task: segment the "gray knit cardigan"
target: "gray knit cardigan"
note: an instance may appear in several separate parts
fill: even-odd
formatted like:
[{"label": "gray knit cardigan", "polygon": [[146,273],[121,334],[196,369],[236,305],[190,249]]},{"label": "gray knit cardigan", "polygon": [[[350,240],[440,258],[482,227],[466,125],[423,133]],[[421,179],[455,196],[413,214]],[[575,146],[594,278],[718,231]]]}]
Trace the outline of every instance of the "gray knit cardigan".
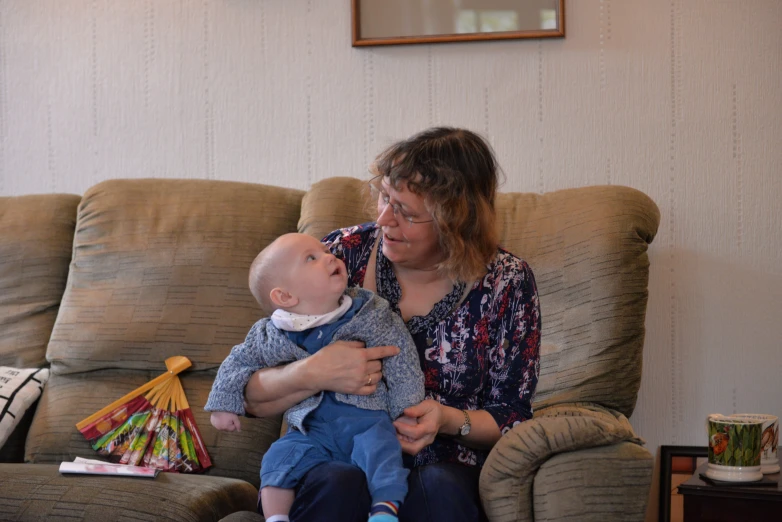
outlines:
[{"label": "gray knit cardigan", "polygon": [[[390,309],[387,301],[367,290],[359,288],[349,288],[346,292],[351,298],[360,297],[365,298],[365,303],[351,320],[339,328],[335,333],[332,340],[363,341],[367,347],[389,345],[398,346],[401,350],[400,354],[383,359],[383,379],[377,386],[376,392],[366,396],[335,393],[336,400],[365,409],[387,411],[393,420],[400,416],[405,408],[420,403],[424,398],[424,379],[415,345],[402,319]],[[253,373],[262,368],[278,366],[309,357],[308,352],[294,343],[266,317],[253,325],[243,343],[235,346],[220,367],[205,407],[205,411],[226,411],[244,415],[243,395],[245,387]],[[286,411],[285,416],[288,424],[304,432],[303,422],[307,415],[321,403],[323,391],[304,400]]]}]

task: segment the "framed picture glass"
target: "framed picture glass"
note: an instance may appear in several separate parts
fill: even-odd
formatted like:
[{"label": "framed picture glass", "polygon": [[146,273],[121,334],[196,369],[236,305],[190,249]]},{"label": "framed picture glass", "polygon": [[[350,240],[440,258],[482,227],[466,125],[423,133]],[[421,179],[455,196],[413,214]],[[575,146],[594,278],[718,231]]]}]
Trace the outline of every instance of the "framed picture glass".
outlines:
[{"label": "framed picture glass", "polygon": [[683,520],[683,502],[677,491],[678,485],[689,479],[700,465],[707,461],[708,455],[708,447],[690,446],[661,446],[660,455],[661,455],[659,493],[659,513],[658,518],[659,522],[675,522]]},{"label": "framed picture glass", "polygon": [[564,0],[352,0],[352,14],[353,46],[409,44],[529,38],[564,37]]}]

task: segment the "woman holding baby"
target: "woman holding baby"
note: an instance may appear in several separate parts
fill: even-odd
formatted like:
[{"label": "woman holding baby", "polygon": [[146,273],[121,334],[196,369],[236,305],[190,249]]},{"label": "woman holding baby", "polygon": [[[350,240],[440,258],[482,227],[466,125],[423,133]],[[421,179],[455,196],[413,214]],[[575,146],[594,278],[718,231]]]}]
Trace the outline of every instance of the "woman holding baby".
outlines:
[{"label": "woman holding baby", "polygon": [[[426,400],[406,410],[394,425],[411,471],[408,495],[398,514],[401,521],[485,521],[478,492],[478,478],[487,454],[504,432],[532,416],[531,404],[538,378],[541,317],[533,273],[524,261],[498,246],[494,205],[499,175],[495,158],[487,142],[467,129],[433,128],[391,146],[377,158],[369,187],[377,201],[377,221],[335,231],[322,240],[347,266],[349,286],[362,286],[385,298],[403,319],[416,344],[425,376]],[[247,410],[258,416],[277,415],[306,398],[324,390],[350,394],[371,394],[382,377],[381,359],[397,354],[398,348],[389,346],[366,348],[357,343],[336,342],[305,360],[256,372],[246,389]],[[366,521],[370,501],[363,472],[353,466],[332,462],[310,470],[297,492],[290,520]]]}]

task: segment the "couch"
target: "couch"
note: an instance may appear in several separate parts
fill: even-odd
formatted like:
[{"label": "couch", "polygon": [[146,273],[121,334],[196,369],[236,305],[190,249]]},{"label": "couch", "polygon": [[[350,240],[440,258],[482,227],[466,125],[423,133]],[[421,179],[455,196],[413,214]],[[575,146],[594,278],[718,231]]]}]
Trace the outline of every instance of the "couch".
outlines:
[{"label": "couch", "polygon": [[[332,229],[372,219],[360,179],[332,178],[318,182],[306,191],[256,184],[205,180],[149,179],[104,181],[80,195],[42,195],[0,198],[0,366],[49,367],[52,374],[36,407],[28,412],[0,453],[0,519],[166,520],[263,520],[255,511],[261,456],[280,433],[281,418],[244,419],[240,433],[214,431],[203,407],[217,369],[232,346],[241,341],[261,313],[247,288],[248,267],[255,254],[278,235],[297,230],[320,237]],[[541,369],[533,419],[508,431],[492,451],[481,476],[479,492],[492,522],[526,520],[643,520],[651,481],[653,459],[629,424],[640,384],[649,263],[646,249],[656,233],[660,216],[656,205],[639,190],[605,185],[539,194],[500,194],[497,204],[502,245],[528,260],[537,278],[543,317]],[[154,480],[58,474],[58,463],[80,457],[97,458],[74,424],[164,371],[164,359],[176,355],[188,356],[193,365],[180,376],[214,466],[199,475],[162,473]]]}]

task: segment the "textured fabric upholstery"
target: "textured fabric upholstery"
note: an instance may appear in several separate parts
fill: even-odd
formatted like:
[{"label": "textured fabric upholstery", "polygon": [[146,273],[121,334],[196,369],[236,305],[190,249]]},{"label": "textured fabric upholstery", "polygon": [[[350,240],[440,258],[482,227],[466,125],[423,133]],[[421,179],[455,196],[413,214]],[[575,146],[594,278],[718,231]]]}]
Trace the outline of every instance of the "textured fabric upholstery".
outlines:
[{"label": "textured fabric upholstery", "polygon": [[254,510],[258,493],[252,485],[235,479],[163,473],[153,480],[94,476],[60,475],[57,465],[5,464],[0,475],[0,490],[2,497],[2,513],[0,517],[4,520],[42,520],[155,521],[162,520],[192,522],[218,520],[237,510]]},{"label": "textured fabric upholstery", "polygon": [[543,320],[541,355],[541,375],[534,405],[537,409],[560,403],[590,401],[618,411],[629,417],[635,406],[641,377],[645,314],[648,295],[648,245],[656,233],[660,217],[657,206],[643,193],[627,187],[601,186],[557,191],[542,195],[528,194],[500,194],[497,205],[502,245],[525,259],[532,266],[538,286]]},{"label": "textured fabric upholstery", "polygon": [[52,376],[41,400],[28,437],[25,459],[39,463],[60,462],[77,456],[94,457],[94,452],[73,425],[107,404],[164,372],[166,357],[184,354],[194,365],[179,376],[214,465],[207,473],[240,478],[258,486],[260,457],[279,433],[280,419],[245,419],[243,431],[231,434],[215,431],[203,409],[217,368],[233,346],[244,340],[248,329],[262,315],[247,286],[249,267],[255,255],[273,239],[296,228],[302,191],[261,185],[195,180],[111,180],[95,186],[86,193],[79,208],[71,273],[46,357],[52,363]]},{"label": "textured fabric upholstery", "polygon": [[70,275],[46,356],[55,374],[112,368],[160,371],[166,358],[183,354],[193,362],[193,370],[218,368],[231,346],[241,342],[261,313],[246,284],[251,261],[264,246],[283,233],[295,231],[303,192],[265,185],[201,180],[111,180],[88,189],[79,208]]},{"label": "textured fabric upholstery", "polygon": [[[492,522],[530,521],[537,520],[537,513],[533,518],[532,486],[539,468],[553,456],[582,449],[615,444],[626,441],[639,442],[626,418],[621,414],[586,404],[551,406],[535,414],[534,418],[517,426],[500,439],[487,459],[480,476],[480,491],[483,504],[488,516]],[[643,450],[648,457],[651,465],[651,456]]]},{"label": "textured fabric upholstery", "polygon": [[[45,353],[66,284],[71,257],[72,245],[79,195],[31,195],[0,198],[0,311],[0,366],[30,368],[46,366]],[[25,439],[34,414],[34,408],[30,408],[0,450],[0,462],[19,462],[23,460]]]},{"label": "textured fabric upholstery", "polygon": [[355,178],[335,177],[315,183],[303,197],[301,209],[301,216],[298,223],[299,232],[308,234],[319,239],[323,238],[328,233],[339,228],[375,220],[376,212],[371,204],[366,182]]},{"label": "textured fabric upholstery", "polygon": [[0,198],[0,299],[0,365],[21,368],[31,368],[46,366],[45,353],[66,283],[71,255],[77,205],[81,198],[73,195],[33,195]]},{"label": "textured fabric upholstery", "polygon": [[535,520],[539,522],[569,522],[575,520],[586,522],[600,522],[613,521],[630,522],[644,520],[652,475],[653,462],[650,453],[633,442],[621,442],[616,444],[557,454],[543,463],[535,477],[533,491]]},{"label": "textured fabric upholstery", "polygon": [[[242,432],[226,433],[213,429],[203,408],[217,369],[233,345],[241,342],[261,313],[247,286],[249,266],[256,253],[279,235],[296,230],[303,191],[254,184],[195,180],[111,180],[90,188],[76,208],[79,197],[71,201],[70,212],[56,211],[70,223],[61,284],[52,306],[62,302],[53,331],[49,323],[38,357],[49,342],[45,357],[52,365],[52,375],[35,412],[25,448],[26,465],[4,464],[0,469],[0,502],[10,519],[57,519],[68,516],[86,520],[217,520],[237,511],[253,511],[256,506],[260,461],[271,442],[279,437],[281,419],[242,419]],[[163,473],[153,481],[58,475],[56,463],[78,457],[97,457],[74,424],[165,371],[165,358],[183,354],[195,364],[179,376],[214,466],[201,476]],[[0,239],[10,244],[6,258],[23,266],[38,253],[23,245],[25,237],[6,232]],[[15,344],[8,351],[18,358],[21,349]]]}]

